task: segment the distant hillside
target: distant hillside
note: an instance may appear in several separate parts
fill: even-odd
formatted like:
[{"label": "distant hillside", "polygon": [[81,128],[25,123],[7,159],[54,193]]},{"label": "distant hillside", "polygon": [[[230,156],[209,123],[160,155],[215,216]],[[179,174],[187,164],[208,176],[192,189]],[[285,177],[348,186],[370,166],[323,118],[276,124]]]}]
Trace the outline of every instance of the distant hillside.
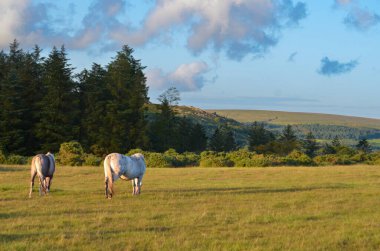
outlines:
[{"label": "distant hillside", "polygon": [[[296,133],[299,138],[304,138],[306,134],[310,131],[314,134],[317,139],[321,141],[328,141],[337,136],[341,139],[344,144],[355,145],[358,139],[363,138],[371,139],[371,143],[375,149],[380,149],[380,120],[346,116],[322,114],[286,112],[246,110],[203,110],[195,107],[181,106],[175,106],[175,110],[178,116],[186,117],[195,123],[201,123],[206,129],[208,136],[211,136],[214,131],[219,125],[224,124],[232,128],[235,132],[235,136],[239,145],[243,146],[247,144],[249,125],[255,121],[266,122],[267,128],[276,134],[280,134],[286,124],[292,124]],[[148,104],[148,118],[159,112],[157,104]]]},{"label": "distant hillside", "polygon": [[340,126],[354,127],[371,128],[380,129],[380,119],[375,119],[358,117],[337,115],[327,114],[311,113],[291,112],[273,111],[255,110],[207,110],[208,112],[217,114],[224,117],[233,119],[242,123],[258,121],[263,121],[268,123],[282,125],[291,124],[291,125],[295,124],[299,125],[304,124],[335,125]]}]

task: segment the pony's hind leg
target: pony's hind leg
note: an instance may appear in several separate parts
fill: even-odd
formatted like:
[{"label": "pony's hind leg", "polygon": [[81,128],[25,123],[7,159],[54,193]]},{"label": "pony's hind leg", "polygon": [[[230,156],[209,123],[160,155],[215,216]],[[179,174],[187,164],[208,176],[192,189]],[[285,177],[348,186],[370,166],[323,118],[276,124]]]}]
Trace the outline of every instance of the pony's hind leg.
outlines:
[{"label": "pony's hind leg", "polygon": [[33,197],[32,196],[32,193],[34,184],[34,180],[37,173],[38,172],[35,172],[31,174],[30,189],[29,194],[29,198]]},{"label": "pony's hind leg", "polygon": [[46,179],[43,177],[39,177],[39,194],[41,197],[43,192],[44,192],[46,193],[44,185],[44,181]]},{"label": "pony's hind leg", "polygon": [[136,184],[135,179],[132,179],[131,182],[133,190],[132,195],[135,195],[136,193]]},{"label": "pony's hind leg", "polygon": [[108,198],[108,178],[105,178],[105,198]]},{"label": "pony's hind leg", "polygon": [[142,180],[142,177],[137,178],[135,179],[136,181],[136,193],[134,194],[139,195],[141,191]]}]

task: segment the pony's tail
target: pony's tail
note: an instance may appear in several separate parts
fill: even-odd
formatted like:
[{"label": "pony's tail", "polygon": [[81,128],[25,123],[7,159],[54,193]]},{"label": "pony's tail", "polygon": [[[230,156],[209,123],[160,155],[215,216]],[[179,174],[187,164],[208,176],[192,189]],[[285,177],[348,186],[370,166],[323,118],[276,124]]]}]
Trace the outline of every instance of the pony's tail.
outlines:
[{"label": "pony's tail", "polygon": [[110,158],[112,156],[108,155],[105,159],[104,164],[105,177],[106,187],[110,193],[110,194],[112,198],[113,190],[113,177],[111,169]]}]

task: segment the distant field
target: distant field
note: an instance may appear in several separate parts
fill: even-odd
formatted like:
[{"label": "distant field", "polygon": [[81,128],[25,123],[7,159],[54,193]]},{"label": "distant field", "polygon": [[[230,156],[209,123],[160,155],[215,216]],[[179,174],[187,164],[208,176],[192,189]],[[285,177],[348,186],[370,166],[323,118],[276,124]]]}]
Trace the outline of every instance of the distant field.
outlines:
[{"label": "distant field", "polygon": [[275,124],[312,124],[335,125],[339,125],[353,127],[362,127],[375,128],[380,129],[380,119],[374,119],[357,117],[336,115],[326,114],[310,113],[288,112],[274,111],[252,110],[206,110],[212,113],[214,112],[220,115],[225,117],[234,119],[240,122],[245,122],[264,121]]},{"label": "distant field", "polygon": [[311,168],[300,167],[252,168],[210,168],[148,169],[144,183],[142,194],[138,197],[132,197],[130,183],[121,181],[115,182],[116,194],[112,200],[105,200],[103,194],[103,168],[87,167],[58,167],[50,196],[41,198],[37,195],[36,188],[33,199],[27,199],[28,189],[29,169],[25,167],[0,166],[0,250],[190,250],[380,250],[380,220],[380,166],[358,166]]}]

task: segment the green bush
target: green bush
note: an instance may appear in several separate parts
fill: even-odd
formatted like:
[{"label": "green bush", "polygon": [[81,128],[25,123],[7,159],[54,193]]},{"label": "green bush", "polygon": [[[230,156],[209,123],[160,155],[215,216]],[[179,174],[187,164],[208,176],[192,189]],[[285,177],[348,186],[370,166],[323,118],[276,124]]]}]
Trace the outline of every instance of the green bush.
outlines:
[{"label": "green bush", "polygon": [[153,167],[160,168],[169,167],[173,167],[173,162],[172,164],[171,159],[164,155],[160,153],[146,153],[146,155],[144,155],[147,167]]},{"label": "green bush", "polygon": [[268,155],[260,154],[256,154],[251,158],[250,165],[250,166],[255,167],[262,167],[277,166],[282,165],[284,164],[281,157],[276,155]]},{"label": "green bush", "polygon": [[225,152],[224,152],[205,151],[201,153],[200,166],[203,167],[231,167],[234,165],[233,161],[232,161],[227,157]]},{"label": "green bush", "polygon": [[227,153],[227,157],[233,162],[235,167],[250,167],[255,166],[253,161],[252,160],[252,159],[255,155],[255,153],[251,152],[246,149],[239,149],[239,150]]},{"label": "green bush", "polygon": [[300,166],[307,166],[314,165],[314,163],[312,159],[309,156],[302,152],[297,150],[294,150],[283,159],[284,161],[287,165]]},{"label": "green bush", "polygon": [[325,154],[327,155],[323,155],[317,156],[313,159],[316,164],[319,165],[347,165],[354,164],[355,162],[350,155],[345,155],[329,154]]},{"label": "green bush", "polygon": [[28,163],[28,158],[23,156],[11,154],[12,155],[10,155],[6,158],[6,162],[4,163],[8,164],[23,165]]},{"label": "green bush", "polygon": [[57,159],[58,162],[63,165],[78,166],[82,165],[83,161],[84,153],[83,149],[79,142],[75,141],[71,141],[69,142],[65,142],[61,144],[59,152],[59,156]]},{"label": "green bush", "polygon": [[99,157],[92,154],[85,154],[84,159],[83,165],[88,166],[100,166],[101,161],[102,163],[102,158]]},{"label": "green bush", "polygon": [[6,155],[2,152],[4,151],[0,150],[0,164],[5,164],[6,162]]},{"label": "green bush", "polygon": [[200,164],[200,155],[192,152],[184,152],[178,156],[178,161],[182,164],[180,165],[184,167],[189,166],[199,166]]}]

